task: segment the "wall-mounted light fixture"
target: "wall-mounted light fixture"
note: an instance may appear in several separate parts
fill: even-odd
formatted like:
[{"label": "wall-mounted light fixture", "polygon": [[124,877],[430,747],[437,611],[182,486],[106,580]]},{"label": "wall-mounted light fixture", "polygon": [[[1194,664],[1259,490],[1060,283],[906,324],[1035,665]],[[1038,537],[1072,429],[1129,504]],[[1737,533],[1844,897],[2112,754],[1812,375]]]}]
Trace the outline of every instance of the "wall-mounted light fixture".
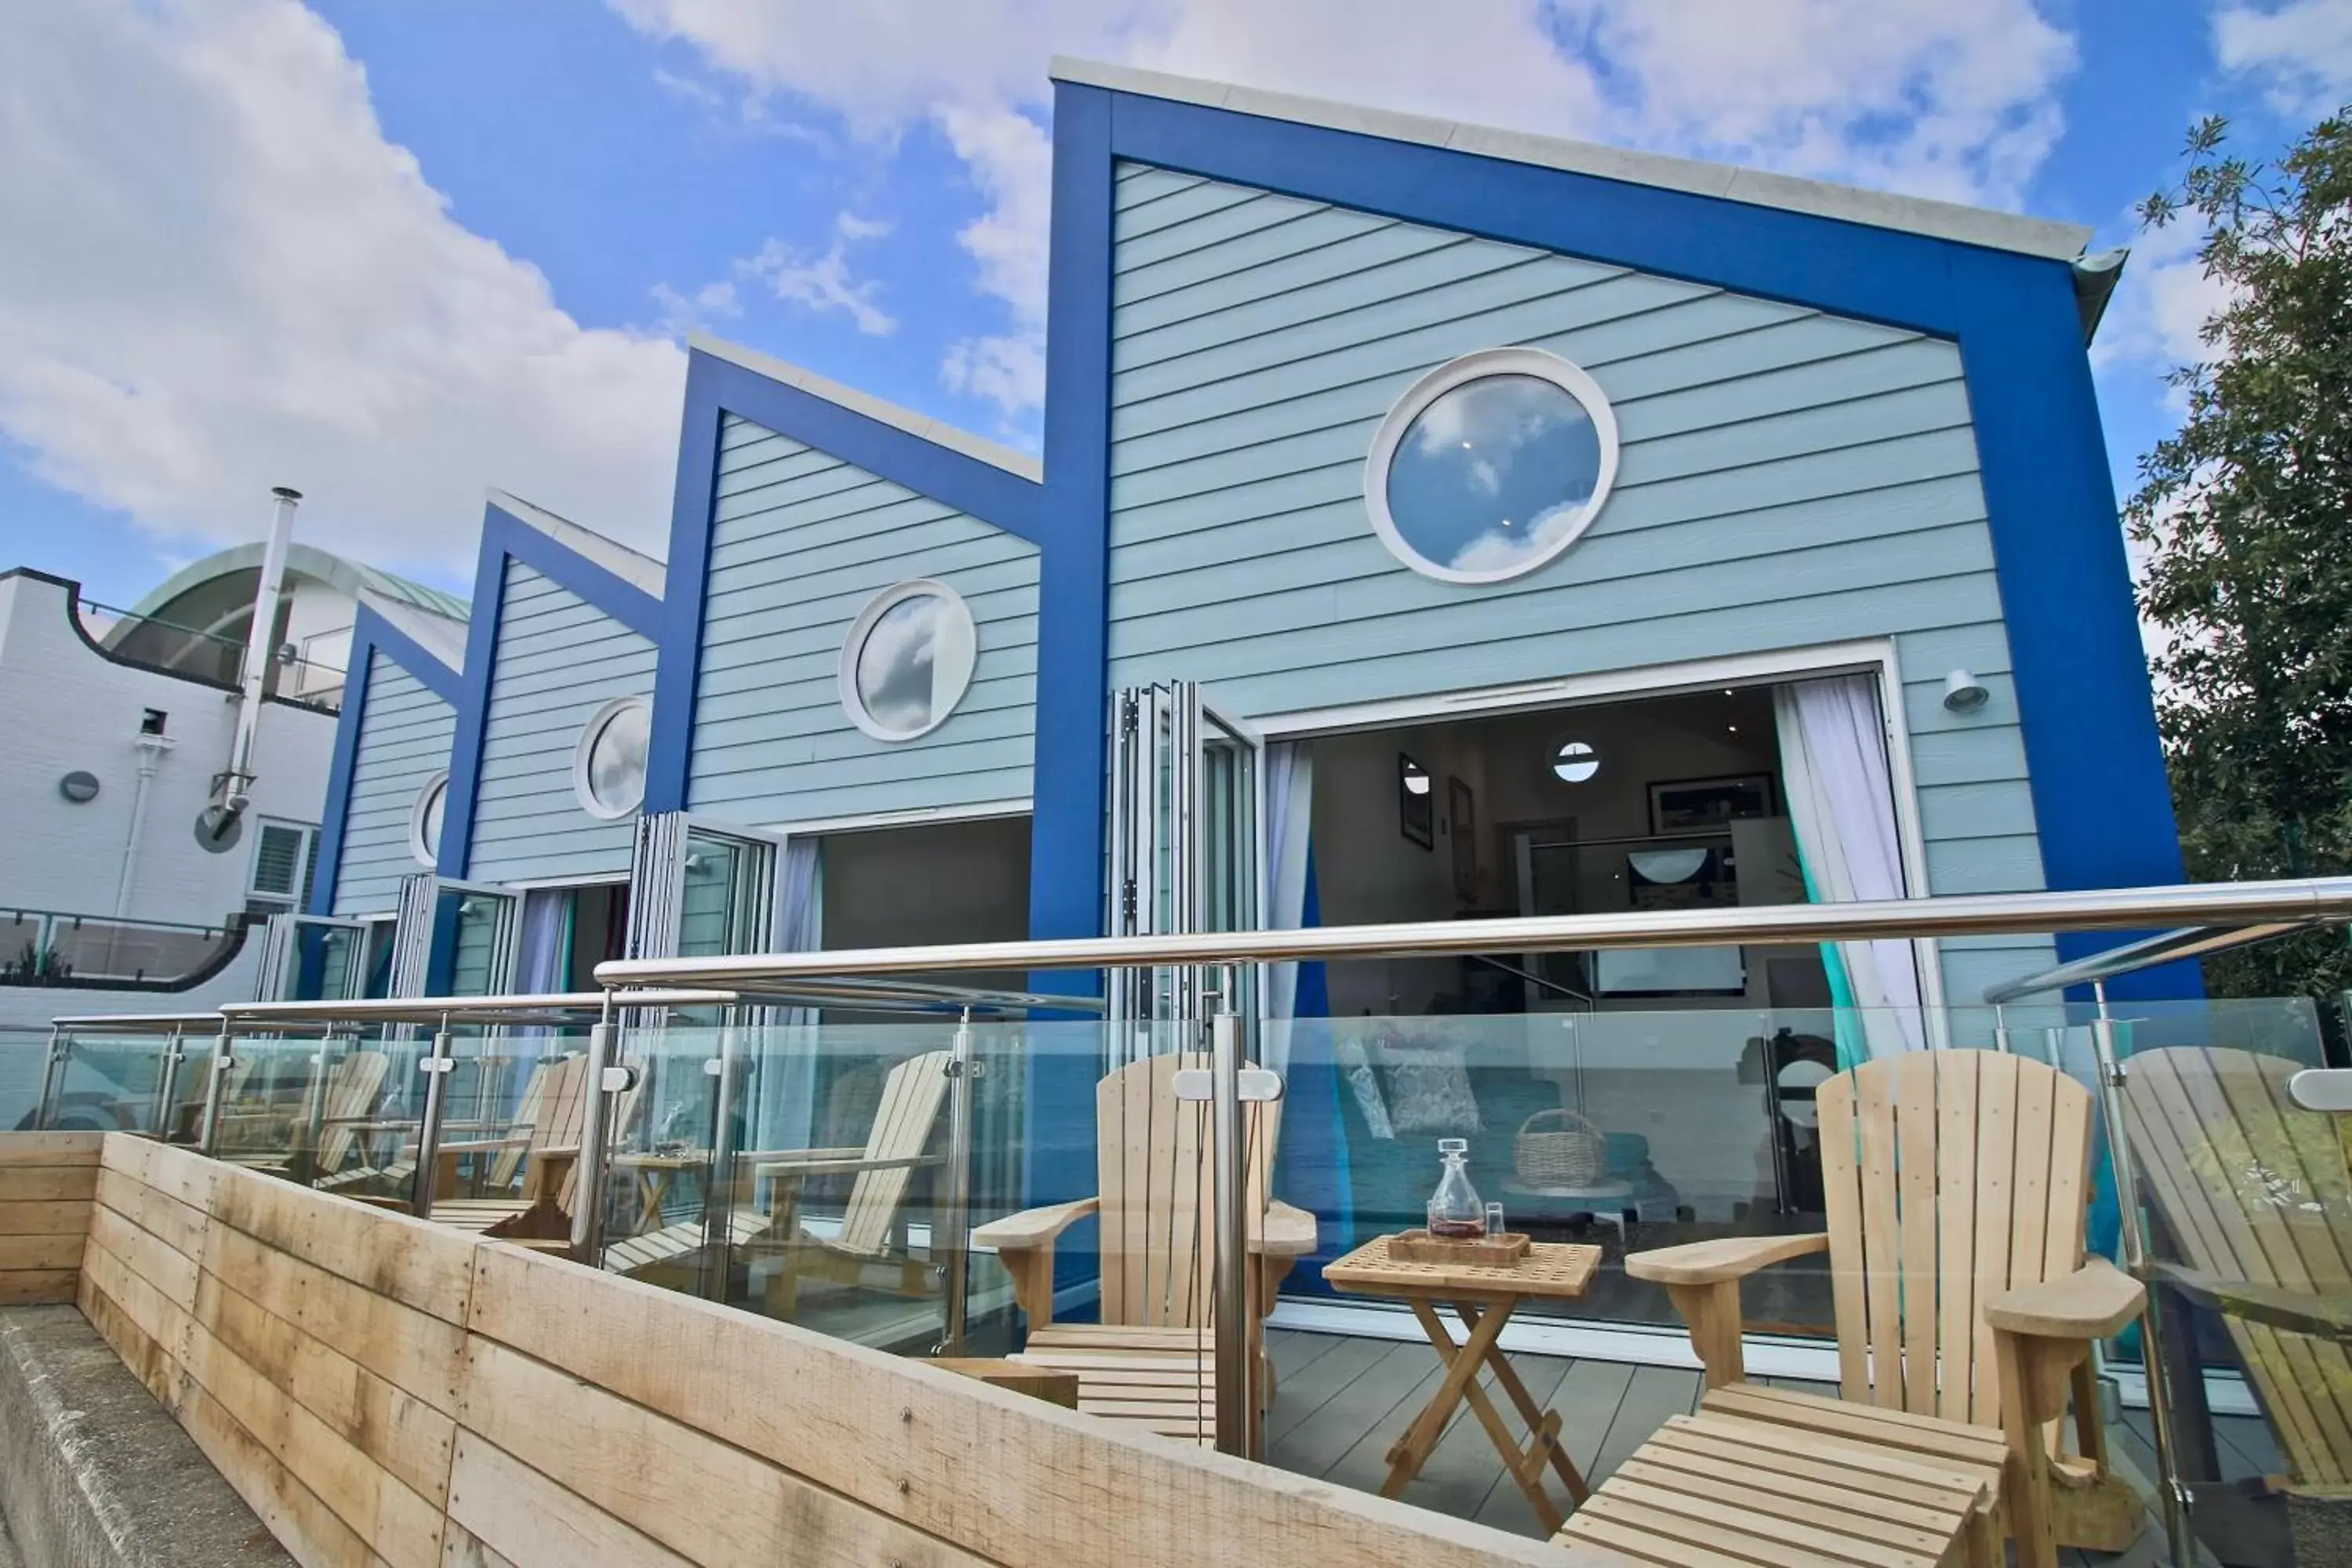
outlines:
[{"label": "wall-mounted light fixture", "polygon": [[1955,668],[1947,675],[1942,705],[1953,713],[1972,713],[1983,708],[1989,700],[1989,689],[1976,677],[1966,668]]}]

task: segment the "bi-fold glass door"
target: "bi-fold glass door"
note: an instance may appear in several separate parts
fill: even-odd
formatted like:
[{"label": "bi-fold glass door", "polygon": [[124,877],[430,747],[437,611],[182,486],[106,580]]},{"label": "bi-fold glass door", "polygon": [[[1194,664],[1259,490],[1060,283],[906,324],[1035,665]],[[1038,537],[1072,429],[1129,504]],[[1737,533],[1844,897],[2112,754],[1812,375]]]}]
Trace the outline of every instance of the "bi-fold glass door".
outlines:
[{"label": "bi-fold glass door", "polygon": [[[1117,936],[1256,930],[1264,926],[1265,879],[1263,743],[1254,728],[1206,700],[1196,684],[1177,682],[1123,690],[1113,698],[1110,731],[1107,931]],[[1219,969],[1113,970],[1106,976],[1112,1062],[1194,1047],[1202,1022],[1223,1002],[1255,1027],[1263,988],[1256,965]]]},{"label": "bi-fold glass door", "polygon": [[270,915],[262,933],[255,1001],[342,1001],[369,996],[377,962],[383,957],[389,933],[386,921],[288,914]]}]

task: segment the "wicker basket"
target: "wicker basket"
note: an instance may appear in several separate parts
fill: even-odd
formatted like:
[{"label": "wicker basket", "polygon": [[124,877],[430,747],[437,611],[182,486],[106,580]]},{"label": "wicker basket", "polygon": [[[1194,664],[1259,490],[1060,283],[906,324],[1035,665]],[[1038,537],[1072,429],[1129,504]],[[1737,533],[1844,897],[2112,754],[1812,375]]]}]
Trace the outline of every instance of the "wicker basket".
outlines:
[{"label": "wicker basket", "polygon": [[1606,1140],[1595,1124],[1580,1113],[1563,1109],[1541,1110],[1527,1118],[1516,1134],[1516,1167],[1520,1181],[1528,1186],[1586,1187],[1599,1182],[1605,1166]]}]

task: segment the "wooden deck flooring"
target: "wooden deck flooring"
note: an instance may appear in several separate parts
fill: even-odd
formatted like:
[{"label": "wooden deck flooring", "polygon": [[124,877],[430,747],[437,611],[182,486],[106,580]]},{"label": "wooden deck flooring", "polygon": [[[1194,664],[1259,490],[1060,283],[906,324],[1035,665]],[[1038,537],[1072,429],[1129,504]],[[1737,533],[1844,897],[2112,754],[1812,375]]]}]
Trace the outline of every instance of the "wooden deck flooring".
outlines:
[{"label": "wooden deck flooring", "polygon": [[[1266,1427],[1267,1463],[1368,1492],[1377,1490],[1387,1471],[1386,1450],[1424,1405],[1441,1373],[1434,1352],[1426,1343],[1277,1330],[1268,1334],[1279,1391]],[[1599,1361],[1515,1354],[1510,1358],[1536,1400],[1563,1415],[1563,1438],[1580,1471],[1595,1485],[1603,1479],[1669,1415],[1692,1410],[1701,1389],[1698,1373]],[[1499,1459],[1481,1427],[1465,1413],[1457,1415],[1402,1501],[1528,1536],[1543,1533],[1527,1500],[1501,1476]],[[2224,1465],[2242,1466],[2241,1475],[2273,1473],[2284,1468],[2263,1422],[2251,1416],[2215,1418]],[[2152,1568],[2162,1561],[2162,1534],[2152,1526],[2132,1551],[2117,1556],[2068,1552],[2069,1568]],[[2145,1477],[2154,1471],[2144,1412],[2133,1410],[2111,1438],[2120,1457]],[[1832,1385],[1765,1378],[1777,1385],[1833,1392]]]}]

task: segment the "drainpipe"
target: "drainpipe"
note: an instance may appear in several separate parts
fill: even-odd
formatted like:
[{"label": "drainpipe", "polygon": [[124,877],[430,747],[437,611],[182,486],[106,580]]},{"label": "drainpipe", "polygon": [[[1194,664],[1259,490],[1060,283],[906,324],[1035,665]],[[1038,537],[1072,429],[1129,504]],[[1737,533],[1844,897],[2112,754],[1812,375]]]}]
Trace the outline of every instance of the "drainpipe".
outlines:
[{"label": "drainpipe", "polygon": [[226,770],[215,781],[213,801],[205,816],[206,830],[216,839],[224,838],[232,825],[248,806],[254,780],[253,755],[268,674],[276,660],[275,635],[295,510],[301,498],[299,491],[283,486],[273,489],[276,509],[263,562],[242,669],[241,694],[235,736]]},{"label": "drainpipe", "polygon": [[163,735],[142,732],[132,742],[139,753],[137,780],[132,801],[131,820],[124,847],[113,913],[118,920],[127,917],[135,883],[138,852],[142,833],[150,787],[164,753],[171,749],[173,742]]}]

